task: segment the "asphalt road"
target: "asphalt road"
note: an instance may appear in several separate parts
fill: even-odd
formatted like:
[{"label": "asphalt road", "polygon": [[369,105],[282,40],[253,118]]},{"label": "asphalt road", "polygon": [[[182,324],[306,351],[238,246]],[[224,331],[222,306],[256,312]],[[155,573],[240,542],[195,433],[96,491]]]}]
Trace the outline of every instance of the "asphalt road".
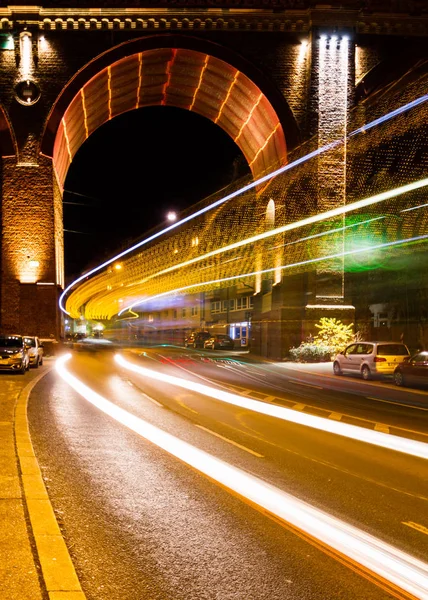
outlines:
[{"label": "asphalt road", "polygon": [[[391,594],[336,559],[282,523],[278,523],[93,407],[52,371],[35,388],[30,399],[29,416],[32,439],[52,502],[88,600],[315,599],[363,599],[392,598]],[[93,389],[127,411],[185,441],[422,560],[428,556],[428,468],[424,460],[269,417],[126,371],[116,365],[110,353],[75,353],[67,369]],[[158,371],[244,393],[262,401],[287,405],[325,417],[332,413],[353,416],[364,428],[383,421],[395,427],[413,431],[428,432],[423,395],[407,396],[407,392],[345,379],[333,380],[288,372],[267,364],[247,363],[219,354],[162,349],[127,355],[130,360]]]}]

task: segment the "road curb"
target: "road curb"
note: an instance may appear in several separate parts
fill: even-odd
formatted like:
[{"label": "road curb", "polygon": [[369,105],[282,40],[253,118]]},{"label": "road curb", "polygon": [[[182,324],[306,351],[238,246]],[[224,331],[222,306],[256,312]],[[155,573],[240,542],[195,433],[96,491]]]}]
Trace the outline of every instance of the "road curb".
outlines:
[{"label": "road curb", "polygon": [[66,545],[52,507],[33,448],[29,431],[27,412],[28,400],[33,389],[42,378],[49,373],[50,369],[42,373],[24,387],[20,394],[15,407],[14,429],[16,449],[20,470],[20,475],[23,492],[23,499],[27,508],[32,532],[44,582],[50,600],[86,600]]}]

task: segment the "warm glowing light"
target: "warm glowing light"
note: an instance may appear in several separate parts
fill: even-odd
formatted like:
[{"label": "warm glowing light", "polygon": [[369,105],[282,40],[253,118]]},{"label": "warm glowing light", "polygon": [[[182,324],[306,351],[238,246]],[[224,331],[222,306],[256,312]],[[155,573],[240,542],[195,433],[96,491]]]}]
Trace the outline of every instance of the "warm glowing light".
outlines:
[{"label": "warm glowing light", "polygon": [[177,220],[177,216],[176,212],[172,211],[169,211],[167,214],[167,220],[171,222],[173,222]]},{"label": "warm glowing light", "polygon": [[82,107],[84,118],[84,123],[86,139],[89,137],[88,125],[87,118],[87,114],[85,101],[85,97],[84,88],[81,89]]},{"label": "warm glowing light", "polygon": [[111,77],[111,67],[109,66],[107,70],[108,78],[108,119],[111,120],[112,116],[112,98]]},{"label": "warm glowing light", "polygon": [[[428,240],[428,233],[427,235],[417,236],[410,238],[385,243],[372,246],[363,247],[356,249],[323,256],[277,267],[255,271],[250,273],[243,273],[219,279],[197,283],[174,289],[133,302],[129,307],[125,307],[119,314],[119,316],[128,310],[132,309],[154,299],[164,297],[204,286],[211,286],[215,284],[223,283],[250,277],[255,277],[259,276],[261,281],[261,275],[271,273],[277,270],[282,270],[291,269],[330,260],[372,251],[405,244]],[[256,291],[259,291],[256,286]]]},{"label": "warm glowing light", "polygon": [[140,101],[140,94],[142,86],[142,76],[143,78],[142,69],[142,53],[138,53],[138,63],[139,65],[138,70],[139,74],[138,79],[137,94],[136,105],[136,109],[140,108],[139,107]]},{"label": "warm glowing light", "polygon": [[122,264],[118,263],[114,265],[115,270],[119,271],[120,270],[123,268]]},{"label": "warm glowing light", "polygon": [[[59,303],[60,308],[64,313],[69,314],[64,305],[64,300],[69,291],[79,283],[115,261],[158,238],[188,222],[206,213],[236,197],[248,191],[259,187],[264,183],[269,181],[277,176],[290,170],[325,152],[334,148],[343,143],[344,139],[339,139],[315,150],[251,183],[229,194],[159,231],[127,249],[121,252],[82,275],[77,278],[68,285],[60,296]],[[349,137],[362,133],[380,123],[386,121],[406,112],[428,100],[428,93],[417,99],[381,117],[350,133]],[[69,144],[66,132],[66,128],[64,119],[62,119],[68,151],[71,163],[71,156]]]},{"label": "warm glowing light", "polygon": [[32,37],[30,33],[25,30],[20,36],[20,47],[21,57],[20,70],[22,79],[26,79],[30,78],[32,69],[32,43],[31,39]]},{"label": "warm glowing light", "polygon": [[200,89],[203,79],[204,74],[209,62],[209,58],[211,58],[207,55],[206,54],[205,58],[203,66],[202,66],[198,84],[194,92],[192,102],[189,108],[190,111],[193,110],[197,95]]},{"label": "warm glowing light", "polygon": [[238,70],[235,74],[233,79],[230,85],[225,98],[221,106],[217,116],[215,120],[213,121],[216,123],[218,122],[222,114],[223,110],[227,103],[231,94],[232,90],[235,85],[237,81],[239,76]]},{"label": "warm glowing light", "polygon": [[[308,217],[299,221],[276,228],[214,250],[210,252],[192,258],[179,264],[173,265],[165,269],[158,271],[155,275],[145,278],[137,283],[143,283],[149,280],[153,277],[163,275],[184,267],[194,264],[215,256],[271,237],[309,225],[336,217],[363,208],[377,204],[417,189],[428,186],[428,178],[412,183],[356,202],[338,207],[329,211]],[[198,244],[198,238],[192,238],[192,247]],[[337,228],[340,231],[344,228]]]},{"label": "warm glowing light", "polygon": [[270,141],[271,139],[281,126],[279,122],[274,129],[267,138],[263,145],[259,148],[251,162],[249,164],[250,168],[252,166],[259,156],[264,150]]},{"label": "warm glowing light", "polygon": [[34,268],[40,267],[38,266],[40,265],[39,261],[35,260],[30,260],[28,263],[29,267]]},{"label": "warm glowing light", "polygon": [[428,598],[428,568],[427,564],[344,522],[308,504],[244,471],[225,462],[169,434],[124,410],[101,396],[66,370],[65,365],[71,355],[66,355],[57,360],[56,367],[58,374],[80,395],[100,410],[139,435],[230,490],[271,514],[305,532],[326,546],[347,557],[376,575],[383,583],[390,582],[394,589],[399,588],[411,594],[416,598]]},{"label": "warm glowing light", "polygon": [[63,128],[64,134],[64,138],[66,142],[66,145],[70,163],[72,162],[72,154],[71,154],[69,138],[67,132],[67,128],[65,120],[63,116],[62,121]]},{"label": "warm glowing light", "polygon": [[254,112],[259,105],[264,96],[263,96],[262,92],[259,97],[249,113],[247,118],[242,125],[237,135],[234,140],[235,143],[237,143],[243,131],[252,118]]},{"label": "warm glowing light", "polygon": [[172,57],[168,62],[166,71],[167,79],[163,87],[163,92],[162,90],[163,97],[161,103],[161,105],[166,105],[167,90],[170,84],[171,80],[172,69],[177,53],[177,49],[172,49]]}]

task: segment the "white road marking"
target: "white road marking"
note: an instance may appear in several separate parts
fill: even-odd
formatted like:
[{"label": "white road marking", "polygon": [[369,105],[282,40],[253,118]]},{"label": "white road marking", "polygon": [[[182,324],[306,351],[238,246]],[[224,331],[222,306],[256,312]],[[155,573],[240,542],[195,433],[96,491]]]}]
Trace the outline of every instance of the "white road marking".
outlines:
[{"label": "white road marking", "polygon": [[210,433],[210,434],[227,442],[257,457],[263,458],[264,456],[240,444],[206,428],[200,425],[196,424],[195,425],[195,426],[204,431]]}]

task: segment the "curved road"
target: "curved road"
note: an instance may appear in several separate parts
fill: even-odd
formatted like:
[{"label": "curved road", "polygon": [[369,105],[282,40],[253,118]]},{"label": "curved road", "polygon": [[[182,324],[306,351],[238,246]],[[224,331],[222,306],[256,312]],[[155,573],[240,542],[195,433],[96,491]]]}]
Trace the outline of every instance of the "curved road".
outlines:
[{"label": "curved road", "polygon": [[[88,600],[186,600],[337,599],[409,597],[375,583],[355,565],[341,564],[325,547],[264,514],[96,409],[52,371],[35,388],[29,402],[30,431],[45,483]],[[424,460],[262,415],[178,387],[148,379],[119,367],[109,353],[75,353],[66,368],[91,388],[129,412],[200,449],[424,561],[428,555],[428,467]],[[418,401],[423,409],[424,394],[415,394],[409,409],[408,392],[370,385],[370,396],[389,401],[374,403],[357,381],[304,376],[269,365],[219,355],[164,349],[128,353],[126,359],[155,370],[233,390],[263,401],[294,406],[298,410],[325,415],[351,413],[365,428],[380,420],[394,427],[427,432],[427,412],[417,408]]]}]

